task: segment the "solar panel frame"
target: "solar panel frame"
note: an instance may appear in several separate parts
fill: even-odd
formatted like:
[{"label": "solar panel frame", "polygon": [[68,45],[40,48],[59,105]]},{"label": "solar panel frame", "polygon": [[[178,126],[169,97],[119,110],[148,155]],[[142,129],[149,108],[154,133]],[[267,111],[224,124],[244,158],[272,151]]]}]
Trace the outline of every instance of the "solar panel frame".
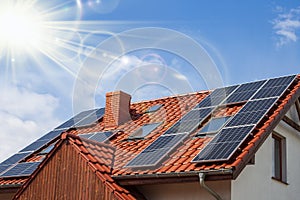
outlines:
[{"label": "solar panel frame", "polygon": [[130,167],[134,168],[143,167],[153,167],[157,165],[164,159],[165,159],[167,154],[168,154],[178,146],[180,142],[182,142],[188,135],[188,133],[181,133],[179,134],[167,135],[165,136],[163,135],[159,137],[153,142],[145,149],[126,164],[124,167]]}]

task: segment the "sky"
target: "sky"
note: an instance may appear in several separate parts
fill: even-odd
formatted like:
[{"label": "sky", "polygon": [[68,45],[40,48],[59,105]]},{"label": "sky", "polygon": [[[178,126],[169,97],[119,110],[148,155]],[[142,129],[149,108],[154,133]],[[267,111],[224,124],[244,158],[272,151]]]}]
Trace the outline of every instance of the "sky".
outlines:
[{"label": "sky", "polygon": [[159,0],[146,1],[136,0],[55,0],[51,1],[31,0],[18,1],[2,0],[0,6],[0,162],[59,125],[80,111],[95,107],[103,107],[105,103],[105,92],[122,90],[132,95],[132,102],[198,91],[274,77],[300,73],[300,1],[286,0],[257,0],[241,1],[191,0],[187,1]]}]

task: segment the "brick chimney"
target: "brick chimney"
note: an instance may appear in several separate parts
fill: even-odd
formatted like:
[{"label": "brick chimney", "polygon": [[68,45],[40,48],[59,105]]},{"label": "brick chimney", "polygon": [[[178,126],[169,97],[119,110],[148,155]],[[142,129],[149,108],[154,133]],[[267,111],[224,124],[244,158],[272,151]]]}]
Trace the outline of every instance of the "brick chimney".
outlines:
[{"label": "brick chimney", "polygon": [[130,120],[131,120],[130,111],[130,106],[131,96],[128,94],[124,92],[120,91],[116,91],[114,92],[110,92],[106,94],[106,103],[105,107],[104,124],[106,128],[112,128],[122,124]]}]

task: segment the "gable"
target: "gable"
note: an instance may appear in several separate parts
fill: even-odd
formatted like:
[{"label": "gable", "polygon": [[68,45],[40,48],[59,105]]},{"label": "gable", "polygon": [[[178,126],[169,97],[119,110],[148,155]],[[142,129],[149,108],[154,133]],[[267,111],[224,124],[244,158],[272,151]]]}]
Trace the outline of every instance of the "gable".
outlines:
[{"label": "gable", "polygon": [[42,167],[32,179],[24,185],[20,193],[15,196],[15,199],[91,199],[106,199],[110,200],[117,199],[123,199],[115,195],[114,188],[110,188],[104,181],[100,179],[92,169],[89,162],[76,150],[67,141],[63,141],[63,144],[56,149],[56,152],[46,161]]}]

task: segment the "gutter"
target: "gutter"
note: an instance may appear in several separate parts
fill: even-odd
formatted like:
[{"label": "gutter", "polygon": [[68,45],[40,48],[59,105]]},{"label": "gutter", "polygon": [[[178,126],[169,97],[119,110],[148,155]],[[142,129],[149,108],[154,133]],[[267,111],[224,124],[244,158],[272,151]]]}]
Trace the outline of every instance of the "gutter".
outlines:
[{"label": "gutter", "polygon": [[213,196],[214,196],[216,200],[222,200],[222,199],[215,191],[208,187],[205,183],[205,173],[199,173],[199,180],[200,184],[202,187],[203,188]]},{"label": "gutter", "polygon": [[204,170],[185,172],[177,172],[165,173],[141,174],[123,175],[112,175],[111,177],[115,179],[116,180],[130,179],[149,178],[162,178],[171,177],[175,177],[194,176],[199,174],[197,173],[204,173],[208,175],[228,175],[233,173],[233,169],[221,169],[217,170]]}]

